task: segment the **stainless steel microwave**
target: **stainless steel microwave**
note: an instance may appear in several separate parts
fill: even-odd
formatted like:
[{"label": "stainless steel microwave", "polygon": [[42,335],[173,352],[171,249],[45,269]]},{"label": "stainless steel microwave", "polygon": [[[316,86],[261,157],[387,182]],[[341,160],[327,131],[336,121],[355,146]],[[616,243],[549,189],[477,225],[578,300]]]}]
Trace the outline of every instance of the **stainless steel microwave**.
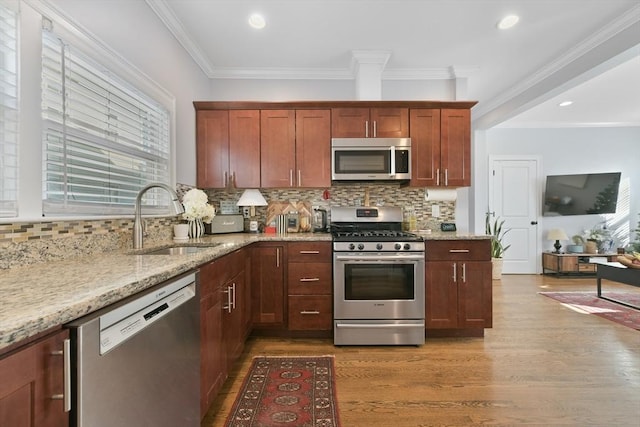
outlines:
[{"label": "stainless steel microwave", "polygon": [[411,180],[411,138],[332,138],[331,144],[332,166],[332,180],[336,181]]}]

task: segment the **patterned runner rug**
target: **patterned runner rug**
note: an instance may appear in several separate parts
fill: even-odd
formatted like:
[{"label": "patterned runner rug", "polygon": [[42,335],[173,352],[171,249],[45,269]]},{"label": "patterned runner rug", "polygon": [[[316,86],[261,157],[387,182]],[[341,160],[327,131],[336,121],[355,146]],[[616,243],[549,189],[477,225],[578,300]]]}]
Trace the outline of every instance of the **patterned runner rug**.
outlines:
[{"label": "patterned runner rug", "polygon": [[[631,308],[626,306],[598,298],[596,292],[539,292],[543,295],[559,301],[564,305],[576,311],[583,313],[593,314],[634,329],[640,330],[640,310]],[[603,294],[610,298],[640,306],[640,293],[609,292]]]},{"label": "patterned runner rug", "polygon": [[292,427],[340,427],[335,391],[334,356],[302,357],[270,357],[258,356],[253,359],[250,369],[245,378],[243,384],[225,424],[226,427],[271,427],[275,426]]}]

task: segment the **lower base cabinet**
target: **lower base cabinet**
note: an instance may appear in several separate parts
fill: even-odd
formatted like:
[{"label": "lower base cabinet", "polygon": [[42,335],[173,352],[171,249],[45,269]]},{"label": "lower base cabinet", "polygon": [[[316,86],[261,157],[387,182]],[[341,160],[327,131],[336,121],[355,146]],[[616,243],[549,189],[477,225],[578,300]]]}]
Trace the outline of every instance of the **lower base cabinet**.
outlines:
[{"label": "lower base cabinet", "polygon": [[69,427],[69,414],[64,411],[63,395],[64,385],[64,358],[62,354],[64,340],[69,338],[68,331],[63,330],[41,339],[0,359],[0,426],[23,427]]},{"label": "lower base cabinet", "polygon": [[425,324],[428,336],[484,335],[484,328],[492,328],[492,288],[490,250],[490,240],[475,240],[429,241],[426,246],[426,304],[425,309],[426,315]]},{"label": "lower base cabinet", "polygon": [[201,416],[205,415],[209,407],[222,387],[230,369],[241,354],[251,326],[249,315],[250,291],[247,280],[250,275],[248,250],[242,249],[200,267],[201,311]]},{"label": "lower base cabinet", "polygon": [[289,242],[287,250],[288,254],[287,275],[288,301],[288,331],[333,331],[332,266],[332,250],[330,242]]}]

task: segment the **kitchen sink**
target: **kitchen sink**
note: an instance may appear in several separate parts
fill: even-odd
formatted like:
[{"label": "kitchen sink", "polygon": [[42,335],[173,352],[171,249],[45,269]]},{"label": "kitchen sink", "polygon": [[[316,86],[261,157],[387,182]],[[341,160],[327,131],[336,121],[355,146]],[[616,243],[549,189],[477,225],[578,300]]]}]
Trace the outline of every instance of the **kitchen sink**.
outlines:
[{"label": "kitchen sink", "polygon": [[197,253],[204,250],[214,247],[219,245],[217,244],[213,245],[203,246],[178,246],[166,247],[137,253],[135,254],[142,255],[185,255]]}]

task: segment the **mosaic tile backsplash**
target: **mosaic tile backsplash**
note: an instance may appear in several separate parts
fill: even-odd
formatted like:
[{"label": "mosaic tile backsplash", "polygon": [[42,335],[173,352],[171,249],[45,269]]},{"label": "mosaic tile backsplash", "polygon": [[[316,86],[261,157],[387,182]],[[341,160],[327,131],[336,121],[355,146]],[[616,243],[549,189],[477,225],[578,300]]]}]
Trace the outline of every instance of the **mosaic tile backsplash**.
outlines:
[{"label": "mosaic tile backsplash", "polygon": [[[42,262],[60,260],[115,250],[132,248],[132,235],[133,217],[120,219],[26,222],[21,222],[0,224],[0,269],[5,269]],[[441,221],[455,221],[455,202],[439,202],[440,210],[440,218],[431,218],[431,207],[435,202],[426,202],[424,198],[424,189],[401,187],[394,183],[377,185],[353,184],[335,185],[327,189],[330,197],[326,201],[323,197],[324,189],[266,189],[260,190],[267,201],[310,201],[312,205],[322,207],[329,210],[331,206],[349,206],[364,205],[365,192],[368,191],[371,206],[387,206],[412,207],[415,211],[419,229],[437,229]],[[166,241],[172,237],[172,225],[180,221],[179,217],[173,216],[161,218],[145,218],[147,235],[145,242]],[[221,201],[231,201],[235,204],[244,190],[206,190],[210,201],[219,211]],[[257,219],[263,223],[266,218],[266,207],[257,207]],[[177,191],[180,196],[191,187],[178,184]]]}]

